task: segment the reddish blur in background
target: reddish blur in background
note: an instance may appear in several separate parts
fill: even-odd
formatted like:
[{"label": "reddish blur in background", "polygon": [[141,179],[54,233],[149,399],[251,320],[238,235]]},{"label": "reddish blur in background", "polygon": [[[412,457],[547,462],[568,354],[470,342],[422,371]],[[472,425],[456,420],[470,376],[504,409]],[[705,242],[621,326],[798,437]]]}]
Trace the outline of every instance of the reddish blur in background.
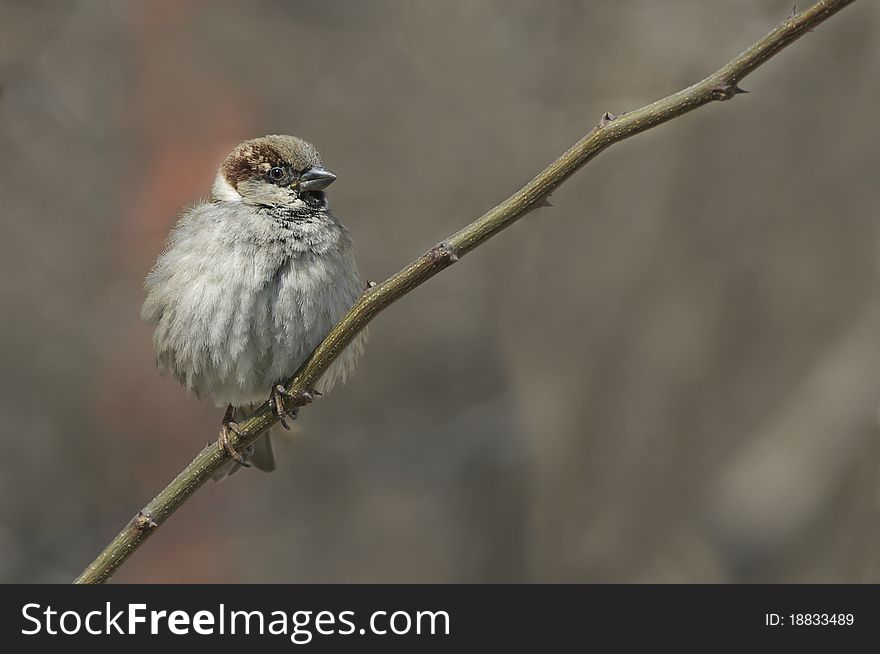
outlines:
[{"label": "reddish blur in background", "polygon": [[[880,443],[876,416],[880,395],[878,76],[880,4],[860,1],[826,23],[745,80],[751,95],[713,105],[621,144],[599,157],[553,196],[554,208],[536,212],[382,314],[374,323],[368,354],[351,383],[304,411],[295,432],[279,448],[279,470],[271,476],[249,471],[200,490],[114,577],[119,582],[880,581]],[[228,2],[0,1],[0,295],[0,405],[0,581],[70,581],[132,516],[216,434],[221,412],[155,371],[148,329],[139,320],[143,281],[180,209],[207,195],[218,162],[238,141],[268,133],[293,133],[315,143],[339,178],[331,192],[334,208],[356,238],[363,275],[380,280],[516,189],[598,122],[603,112],[621,113],[684,87],[717,68],[786,17],[792,0],[565,2],[518,1]]]}]

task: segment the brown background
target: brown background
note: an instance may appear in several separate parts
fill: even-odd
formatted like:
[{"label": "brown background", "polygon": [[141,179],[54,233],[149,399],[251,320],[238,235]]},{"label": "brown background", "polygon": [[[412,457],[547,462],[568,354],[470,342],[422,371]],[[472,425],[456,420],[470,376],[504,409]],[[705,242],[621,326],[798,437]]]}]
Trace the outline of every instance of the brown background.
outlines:
[{"label": "brown background", "polygon": [[[878,80],[880,5],[859,1],[748,78],[751,94],[700,111],[612,148],[554,195],[555,208],[535,213],[377,318],[368,353],[353,382],[306,410],[273,475],[249,472],[201,490],[118,572],[117,581],[461,581],[880,581],[878,402],[880,398],[880,308],[878,304]],[[729,59],[787,15],[792,0],[639,1],[137,2],[0,1],[0,237],[0,409],[0,581],[67,581],[215,434],[221,412],[157,375],[148,330],[139,320],[141,284],[180,208],[205,196],[220,158],[238,141],[266,133],[294,133],[315,143],[339,177],[331,192],[335,209],[356,238],[363,275],[379,280],[503,198],[592,127],[603,113],[629,110],[690,84]]]}]

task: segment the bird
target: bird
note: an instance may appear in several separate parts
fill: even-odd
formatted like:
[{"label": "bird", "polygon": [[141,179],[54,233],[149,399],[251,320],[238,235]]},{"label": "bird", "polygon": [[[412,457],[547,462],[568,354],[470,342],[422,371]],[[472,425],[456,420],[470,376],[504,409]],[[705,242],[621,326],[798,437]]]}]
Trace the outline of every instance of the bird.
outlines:
[{"label": "bird", "polygon": [[330,209],[325,189],[337,179],[312,144],[291,135],[268,135],[239,143],[218,167],[209,198],[183,211],[143,285],[147,294],[140,315],[153,329],[152,341],[157,367],[200,398],[211,397],[218,407],[226,407],[216,444],[230,458],[214,477],[217,481],[249,465],[268,472],[277,467],[269,431],[241,453],[230,442],[232,432],[241,435],[235,416],[268,401],[286,429],[285,417],[295,418],[298,407],[348,379],[363,352],[367,335],[362,331],[331,364],[312,389],[294,397],[283,385],[367,289],[357,268],[351,235]]}]

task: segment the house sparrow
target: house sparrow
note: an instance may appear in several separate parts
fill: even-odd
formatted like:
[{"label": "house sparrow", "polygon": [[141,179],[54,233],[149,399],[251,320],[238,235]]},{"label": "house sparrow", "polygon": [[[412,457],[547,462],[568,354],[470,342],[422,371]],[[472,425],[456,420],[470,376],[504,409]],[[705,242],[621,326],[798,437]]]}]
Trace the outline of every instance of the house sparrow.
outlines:
[{"label": "house sparrow", "polygon": [[[230,432],[239,433],[235,420],[236,410],[250,411],[268,397],[285,428],[288,403],[298,406],[312,399],[310,392],[294,398],[282,387],[366,289],[356,267],[350,235],[329,209],[324,191],[337,177],[325,168],[314,146],[294,136],[271,135],[244,142],[235,148],[218,169],[209,199],[185,211],[170,234],[166,247],[144,282],[147,295],[141,317],[154,328],[153,344],[158,366],[200,397],[211,396],[218,406],[227,406],[217,443],[232,459],[215,478],[219,479],[251,463],[264,471],[276,467],[269,432],[262,436],[242,455],[229,444]],[[338,381],[344,382],[364,349],[365,337],[363,331],[330,366],[313,389],[318,394],[326,392]]]}]

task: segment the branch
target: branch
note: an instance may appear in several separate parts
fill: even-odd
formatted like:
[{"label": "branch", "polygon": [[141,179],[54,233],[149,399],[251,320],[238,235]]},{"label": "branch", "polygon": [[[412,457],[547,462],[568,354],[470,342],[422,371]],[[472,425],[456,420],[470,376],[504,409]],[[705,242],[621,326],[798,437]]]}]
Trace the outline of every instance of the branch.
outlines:
[{"label": "branch", "polygon": [[[494,208],[415,260],[382,283],[369,289],[334,328],[285,386],[292,393],[310,390],[334,359],[378,313],[534,209],[548,205],[549,195],[579,169],[611,145],[668,121],[714,101],[728,100],[744,92],[738,85],[743,78],[794,41],[855,0],[822,0],[802,13],[793,15],[718,71],[692,86],[637,110],[618,116],[605,113],[596,127],[526,185]],[[175,479],[139,512],[77,579],[74,583],[101,583],[107,581],[125,560],[177,509],[226,463],[228,455],[213,443],[204,448]],[[278,420],[267,402],[239,425],[243,436],[234,438],[233,445],[238,451],[246,447]]]}]

